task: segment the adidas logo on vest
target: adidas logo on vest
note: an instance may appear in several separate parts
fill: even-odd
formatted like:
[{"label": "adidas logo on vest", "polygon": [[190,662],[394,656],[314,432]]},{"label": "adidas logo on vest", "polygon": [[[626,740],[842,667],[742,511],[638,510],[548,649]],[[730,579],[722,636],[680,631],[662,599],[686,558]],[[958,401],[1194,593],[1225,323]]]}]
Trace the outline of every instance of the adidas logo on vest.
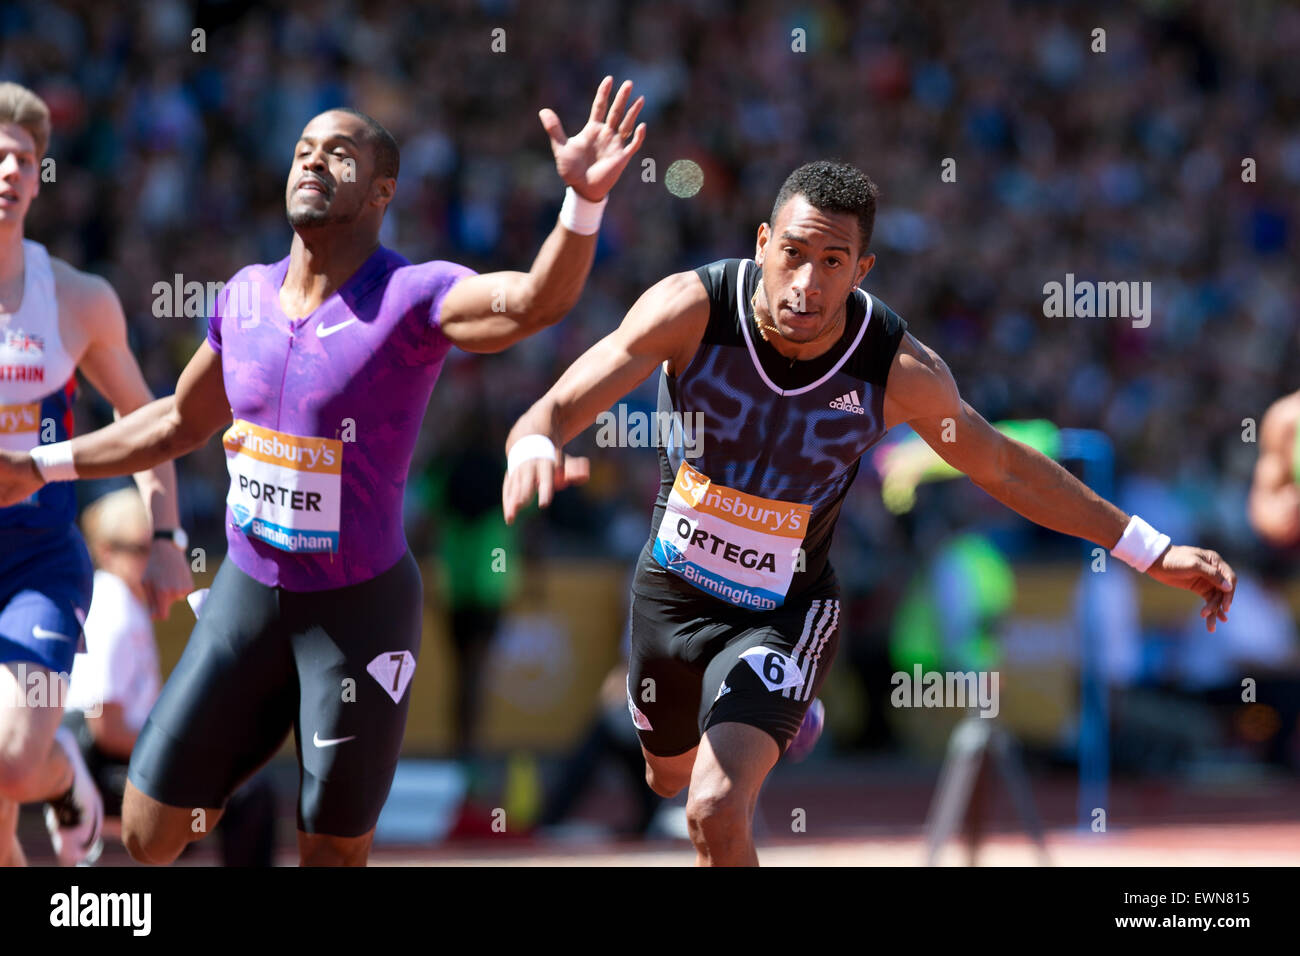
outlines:
[{"label": "adidas logo on vest", "polygon": [[854,390],[834,400],[829,403],[829,407],[833,409],[848,411],[860,415],[865,414],[865,410],[861,404],[857,391]]}]

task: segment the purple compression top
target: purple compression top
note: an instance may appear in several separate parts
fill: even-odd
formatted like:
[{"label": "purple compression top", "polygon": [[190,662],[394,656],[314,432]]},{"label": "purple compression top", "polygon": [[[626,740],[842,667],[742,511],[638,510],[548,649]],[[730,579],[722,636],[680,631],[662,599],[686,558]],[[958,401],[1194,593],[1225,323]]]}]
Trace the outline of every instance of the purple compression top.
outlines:
[{"label": "purple compression top", "polygon": [[360,583],[392,567],[407,549],[402,522],[403,495],[412,452],[431,392],[451,344],[439,325],[440,308],[447,292],[472,269],[438,260],[416,265],[381,245],[345,283],[308,316],[291,321],[280,308],[279,293],[290,259],[244,267],[221,291],[208,328],[207,342],[221,355],[225,389],[234,421],[222,438],[231,478],[226,513],[229,556],[241,570],[264,584],[294,591],[315,591]]}]

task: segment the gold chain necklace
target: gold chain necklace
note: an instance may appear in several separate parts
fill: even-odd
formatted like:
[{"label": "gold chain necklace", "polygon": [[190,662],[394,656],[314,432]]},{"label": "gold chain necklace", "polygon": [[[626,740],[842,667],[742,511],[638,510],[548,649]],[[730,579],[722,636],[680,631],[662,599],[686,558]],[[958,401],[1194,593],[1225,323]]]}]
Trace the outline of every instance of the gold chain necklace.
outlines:
[{"label": "gold chain necklace", "polygon": [[773,323],[770,325],[765,325],[763,320],[760,315],[757,303],[759,289],[757,286],[751,298],[751,307],[753,311],[757,327],[763,339],[770,343],[769,331],[780,335],[779,329]]}]

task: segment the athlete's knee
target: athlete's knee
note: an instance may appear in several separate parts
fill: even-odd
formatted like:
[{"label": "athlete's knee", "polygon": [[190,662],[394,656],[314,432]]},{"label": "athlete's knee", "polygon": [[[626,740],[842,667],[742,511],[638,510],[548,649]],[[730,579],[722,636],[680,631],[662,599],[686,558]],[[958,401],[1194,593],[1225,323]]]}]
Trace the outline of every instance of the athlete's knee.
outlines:
[{"label": "athlete's knee", "polygon": [[121,836],[122,842],[132,859],[140,863],[156,865],[166,865],[175,861],[191,840],[190,834],[182,829],[164,826],[155,818],[149,819],[137,812],[133,812],[130,806],[124,806],[122,819]]},{"label": "athlete's knee", "polygon": [[0,798],[21,803],[43,798],[50,795],[32,792],[43,769],[37,748],[30,746],[0,747]]},{"label": "athlete's knee", "polygon": [[735,786],[725,776],[717,779],[702,781],[692,788],[686,807],[686,817],[689,833],[695,846],[706,846],[715,851],[723,851],[738,842],[745,842],[749,839],[751,799],[748,793]]},{"label": "athlete's knee", "polygon": [[122,809],[121,836],[123,844],[132,858],[140,863],[163,865],[174,862],[189,843],[201,838],[215,826],[221,815],[220,810],[200,809],[188,811],[159,803],[139,792],[128,782]]},{"label": "athlete's knee", "polygon": [[26,767],[19,761],[0,754],[0,799],[15,803],[20,799],[27,780],[30,776],[30,768]]},{"label": "athlete's knee", "polygon": [[373,830],[362,836],[349,838],[318,834],[299,833],[300,866],[366,866],[373,837]]},{"label": "athlete's knee", "polygon": [[171,855],[163,854],[155,843],[148,842],[144,836],[137,831],[128,828],[124,822],[121,835],[123,845],[132,859],[140,864],[166,865],[174,861],[179,855],[179,850]]},{"label": "athlete's knee", "polygon": [[697,751],[693,748],[681,754],[671,757],[660,757],[653,755],[643,747],[642,751],[646,762],[646,781],[651,790],[663,798],[671,799],[677,796],[690,782]]},{"label": "athlete's knee", "polygon": [[189,841],[187,838],[178,838],[173,834],[168,834],[155,827],[135,821],[124,812],[122,823],[121,838],[124,846],[134,861],[145,864],[164,865],[174,862],[180,855]]},{"label": "athlete's knee", "polygon": [[646,768],[646,781],[651,790],[663,798],[671,799],[677,796],[688,784],[690,780],[690,770],[684,773],[671,771],[664,768],[657,768],[647,761]]},{"label": "athlete's knee", "polygon": [[[61,714],[61,708],[19,706],[11,708],[0,705],[0,751],[0,795],[23,803],[44,799],[52,795],[41,790],[48,789],[53,772],[48,763],[55,751],[62,755],[54,740]],[[12,674],[1,664],[0,672],[12,680]]]}]

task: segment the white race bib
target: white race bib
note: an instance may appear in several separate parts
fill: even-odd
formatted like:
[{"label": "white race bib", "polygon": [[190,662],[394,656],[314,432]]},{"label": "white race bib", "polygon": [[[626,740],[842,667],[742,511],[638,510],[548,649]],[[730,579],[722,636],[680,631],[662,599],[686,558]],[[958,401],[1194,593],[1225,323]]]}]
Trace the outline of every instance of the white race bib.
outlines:
[{"label": "white race bib", "polygon": [[705,592],[736,605],[757,610],[771,609],[784,604],[812,512],[811,506],[763,498],[718,485],[683,461],[678,471],[654,547],[657,563]]},{"label": "white race bib", "polygon": [[341,440],[292,435],[236,419],[223,437],[231,480],[227,503],[239,529],[249,536],[286,552],[335,552],[339,550],[342,448]]}]

